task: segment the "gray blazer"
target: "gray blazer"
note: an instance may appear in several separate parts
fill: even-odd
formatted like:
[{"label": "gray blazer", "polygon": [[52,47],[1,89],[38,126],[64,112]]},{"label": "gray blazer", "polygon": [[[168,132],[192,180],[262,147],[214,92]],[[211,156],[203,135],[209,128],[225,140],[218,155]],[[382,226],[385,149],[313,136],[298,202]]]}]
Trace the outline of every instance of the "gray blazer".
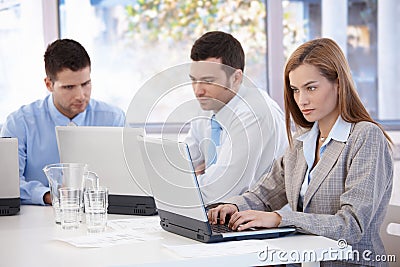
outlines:
[{"label": "gray blazer", "polygon": [[[321,266],[352,266],[353,264],[375,266],[388,266],[373,261],[376,255],[384,255],[385,251],[379,233],[380,227],[384,218],[392,190],[393,174],[393,164],[391,152],[388,142],[380,129],[374,124],[367,122],[361,122],[352,125],[350,136],[346,143],[331,140],[318,164],[314,168],[314,174],[304,198],[303,210],[297,211],[299,194],[305,175],[307,167],[303,152],[303,143],[295,139],[292,148],[288,148],[284,155],[274,163],[270,172],[251,190],[240,196],[230,198],[228,202],[236,204],[240,210],[251,209],[255,210],[276,211],[281,215],[282,219],[280,226],[295,226],[301,232],[323,236],[337,240],[344,239],[360,254],[354,261],[321,263]],[[292,210],[278,210],[288,203]],[[363,258],[363,252],[369,250],[372,254],[367,253],[367,258]]]}]

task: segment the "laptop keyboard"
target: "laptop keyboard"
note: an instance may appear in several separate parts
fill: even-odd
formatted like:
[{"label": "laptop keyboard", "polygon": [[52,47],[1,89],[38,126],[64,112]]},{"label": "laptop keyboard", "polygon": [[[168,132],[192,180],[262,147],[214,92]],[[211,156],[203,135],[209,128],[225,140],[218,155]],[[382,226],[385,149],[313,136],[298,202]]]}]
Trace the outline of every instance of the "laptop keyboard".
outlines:
[{"label": "laptop keyboard", "polygon": [[211,228],[212,232],[218,233],[222,233],[235,232],[235,231],[229,228],[228,225],[224,224],[211,224]]}]

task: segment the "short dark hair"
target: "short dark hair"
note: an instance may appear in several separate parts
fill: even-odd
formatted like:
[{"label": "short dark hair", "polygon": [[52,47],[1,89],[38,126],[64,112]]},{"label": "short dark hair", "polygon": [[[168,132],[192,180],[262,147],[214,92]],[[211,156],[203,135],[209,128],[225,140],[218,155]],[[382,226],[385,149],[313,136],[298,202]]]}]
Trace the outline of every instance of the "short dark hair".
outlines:
[{"label": "short dark hair", "polygon": [[193,61],[198,61],[205,60],[211,57],[217,58],[221,58],[222,63],[235,69],[240,69],[244,72],[245,61],[245,57],[243,49],[239,41],[230,34],[224,32],[218,31],[212,31],[206,33],[196,40],[191,50],[191,56],[190,56]]},{"label": "short dark hair", "polygon": [[54,82],[57,78],[57,74],[61,71],[65,69],[69,69],[73,71],[77,71],[92,65],[91,64],[90,58],[84,47],[78,42],[74,40],[70,39],[59,39],[48,45],[44,57],[46,75]]}]

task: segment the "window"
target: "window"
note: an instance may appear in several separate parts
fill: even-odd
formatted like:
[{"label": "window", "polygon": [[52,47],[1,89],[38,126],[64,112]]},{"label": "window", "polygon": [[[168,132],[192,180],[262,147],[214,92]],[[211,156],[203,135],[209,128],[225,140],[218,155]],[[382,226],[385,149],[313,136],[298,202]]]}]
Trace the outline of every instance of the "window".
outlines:
[{"label": "window", "polygon": [[330,37],[339,43],[346,55],[353,73],[353,77],[360,97],[369,112],[373,118],[380,121],[390,128],[394,120],[400,120],[400,109],[399,102],[392,97],[400,92],[395,88],[396,78],[400,72],[398,65],[400,54],[395,46],[400,40],[400,25],[395,18],[399,16],[400,2],[393,0],[384,1],[370,0],[346,0],[338,1],[316,0],[291,0],[282,2],[283,12],[284,36],[283,40],[285,58],[289,55],[291,51],[303,42],[318,37]]},{"label": "window", "polygon": [[42,98],[48,93],[43,81],[45,75],[43,58],[44,50],[44,42],[42,22],[42,7],[33,1],[0,0],[0,100],[0,125],[5,121],[8,114],[23,105],[31,102],[39,98]]},{"label": "window", "polygon": [[[84,45],[92,59],[92,65],[93,97],[115,104],[126,110],[134,96],[144,83],[153,76],[166,69],[177,65],[190,62],[190,50],[194,41],[204,33],[211,30],[220,30],[232,33],[242,44],[247,55],[245,74],[261,88],[266,89],[266,61],[265,4],[261,1],[191,1],[187,0],[169,1],[129,1],[87,0],[83,1],[65,0],[60,2],[60,33],[62,38],[74,38]],[[151,117],[151,122],[161,122],[165,120],[167,114],[189,98],[195,98],[190,86],[186,88],[186,97],[182,98],[182,94],[170,95],[169,101],[162,101],[162,111]]]},{"label": "window", "polygon": [[[240,1],[191,1],[187,0],[159,1],[157,5],[152,1],[110,0],[80,0],[40,1],[0,0],[0,101],[0,124],[4,122],[8,114],[23,105],[45,96],[47,92],[43,82],[44,74],[43,54],[47,44],[58,37],[77,39],[86,47],[92,59],[93,97],[117,105],[126,110],[137,91],[147,80],[166,68],[190,61],[189,54],[192,43],[203,33],[210,30],[221,30],[230,32],[242,42],[247,56],[245,74],[261,88],[266,89],[277,102],[283,104],[282,73],[285,57],[302,42],[320,36],[332,37],[341,45],[349,60],[361,99],[373,117],[392,129],[400,129],[400,107],[398,99],[399,91],[396,87],[400,58],[397,46],[400,41],[400,2],[396,0],[348,0],[332,1],[328,0]],[[175,106],[180,101],[176,102],[165,101]],[[154,122],[163,120],[155,117]],[[194,96],[189,91],[187,97]],[[166,105],[166,110],[174,108]],[[273,10],[266,16],[267,10]]]}]

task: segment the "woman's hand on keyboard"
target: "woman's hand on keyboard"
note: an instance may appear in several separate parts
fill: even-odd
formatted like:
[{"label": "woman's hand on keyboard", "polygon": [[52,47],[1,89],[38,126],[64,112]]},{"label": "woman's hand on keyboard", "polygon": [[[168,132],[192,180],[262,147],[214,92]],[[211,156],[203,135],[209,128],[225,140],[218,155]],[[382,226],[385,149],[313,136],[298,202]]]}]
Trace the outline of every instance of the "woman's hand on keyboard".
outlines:
[{"label": "woman's hand on keyboard", "polygon": [[240,231],[245,230],[249,228],[271,228],[278,227],[281,221],[281,216],[277,213],[273,212],[269,212],[250,210],[238,212],[232,214],[228,226],[234,230]]},{"label": "woman's hand on keyboard", "polygon": [[208,219],[211,224],[223,224],[228,223],[229,219],[234,213],[238,212],[238,210],[236,206],[232,204],[222,204],[218,206],[209,210],[208,213]]}]

